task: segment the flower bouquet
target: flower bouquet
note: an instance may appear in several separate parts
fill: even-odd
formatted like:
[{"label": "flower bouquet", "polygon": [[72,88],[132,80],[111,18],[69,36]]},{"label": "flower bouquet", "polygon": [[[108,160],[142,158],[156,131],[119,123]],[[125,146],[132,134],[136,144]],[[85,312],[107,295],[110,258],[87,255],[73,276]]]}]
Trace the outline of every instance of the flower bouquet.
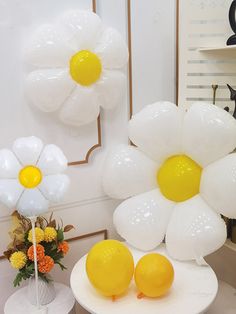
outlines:
[{"label": "flower bouquet", "polygon": [[[43,217],[38,217],[36,223],[35,232],[37,247],[36,245],[37,251],[38,273],[40,278],[47,283],[51,280],[48,275],[56,263],[63,270],[67,268],[62,264],[62,260],[69,250],[69,245],[64,239],[64,233],[69,231],[74,228],[71,224],[64,227],[61,221],[61,225],[56,223],[55,219],[53,219],[51,214],[49,220]],[[12,240],[4,254],[8,259],[12,267],[18,271],[14,281],[14,287],[19,286],[22,281],[34,277],[35,272],[34,265],[34,259],[33,242],[31,225],[31,221],[15,211],[12,215],[13,223],[12,229],[9,233]]]}]

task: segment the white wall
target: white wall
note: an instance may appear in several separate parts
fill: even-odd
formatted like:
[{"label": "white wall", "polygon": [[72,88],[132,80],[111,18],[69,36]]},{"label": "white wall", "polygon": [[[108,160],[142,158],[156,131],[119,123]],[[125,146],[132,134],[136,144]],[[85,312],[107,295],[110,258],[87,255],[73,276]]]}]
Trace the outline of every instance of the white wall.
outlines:
[{"label": "white wall", "polygon": [[159,100],[175,101],[175,87],[176,83],[175,70],[175,49],[176,43],[175,39],[176,25],[176,0],[170,0],[165,1],[157,0],[133,0],[131,13],[132,19],[132,32],[133,54],[132,58],[133,70],[133,91],[134,113],[140,110],[144,106]]},{"label": "white wall", "polygon": [[[47,118],[42,116],[38,117],[32,113],[24,98],[22,81],[25,74],[22,64],[22,54],[20,48],[30,29],[41,23],[50,20],[68,8],[91,8],[91,0],[0,0],[0,36],[1,40],[0,59],[0,124],[1,130],[0,147],[10,146],[13,139],[19,136],[35,134],[40,136],[46,142],[60,142],[60,137],[56,136],[58,131],[63,136],[60,145],[72,158],[80,158],[97,139],[97,132],[96,123],[89,128],[85,129],[73,139],[76,143],[65,140],[70,136],[70,132],[54,124],[46,123]],[[175,0],[164,0],[131,0],[131,30],[132,41],[133,113],[139,111],[143,106],[156,100],[169,100],[174,101],[175,89]],[[54,207],[55,216],[60,217],[67,223],[73,223],[76,229],[68,236],[72,237],[101,229],[107,228],[111,237],[116,236],[112,224],[112,213],[119,202],[111,199],[105,195],[101,188],[102,162],[107,149],[118,143],[128,143],[127,130],[127,123],[129,116],[129,89],[127,85],[127,94],[122,104],[112,112],[101,112],[102,140],[102,147],[94,151],[91,155],[88,164],[70,167],[68,172],[72,183],[70,191],[63,203]],[[105,23],[118,29],[127,40],[127,0],[97,0],[97,11]],[[15,290],[10,286],[15,273],[5,261],[0,261],[0,313],[3,313],[4,303],[8,295]],[[69,273],[75,262],[98,238],[72,244],[71,256],[67,258],[68,271],[64,273],[58,271],[54,272],[57,280],[68,283]],[[1,206],[0,211],[0,253],[4,250],[9,240],[7,234],[10,224],[9,211]],[[78,313],[83,313],[81,308]]]}]

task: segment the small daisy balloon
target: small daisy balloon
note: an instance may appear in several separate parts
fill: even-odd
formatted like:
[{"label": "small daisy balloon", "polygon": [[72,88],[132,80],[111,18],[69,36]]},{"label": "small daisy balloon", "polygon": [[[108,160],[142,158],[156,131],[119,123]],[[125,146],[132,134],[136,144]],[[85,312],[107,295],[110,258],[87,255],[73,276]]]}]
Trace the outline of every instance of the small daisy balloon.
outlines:
[{"label": "small daisy balloon", "polygon": [[42,25],[35,33],[31,42],[28,46],[25,52],[25,58],[27,63],[37,68],[29,74],[26,79],[26,94],[30,102],[42,111],[49,113],[55,112],[63,123],[73,126],[79,126],[87,124],[95,120],[99,116],[100,106],[105,109],[111,109],[121,102],[123,96],[125,91],[126,81],[126,77],[122,71],[128,60],[128,50],[125,42],[119,32],[112,28],[104,26],[99,16],[92,12],[88,11],[69,11],[62,16],[55,20],[54,24]]},{"label": "small daisy balloon", "polygon": [[0,150],[0,201],[11,209],[17,209],[21,215],[28,217],[31,221],[32,227],[32,236],[34,260],[35,284],[35,290],[37,313],[42,313],[40,305],[39,293],[38,274],[37,249],[36,246],[37,242],[35,230],[36,217],[46,212],[49,206],[49,202],[56,202],[61,201],[69,185],[69,179],[67,175],[63,174],[67,167],[67,160],[60,148],[52,144],[44,146],[42,141],[38,137],[30,136],[32,137],[19,138],[13,143],[12,150],[6,149]]},{"label": "small daisy balloon", "polygon": [[179,260],[190,260],[195,259],[200,262],[203,257],[213,252],[222,246],[226,239],[226,227],[220,213],[230,218],[236,218],[236,154],[232,152],[236,146],[236,121],[231,115],[219,107],[205,103],[194,103],[186,113],[172,103],[166,102],[159,102],[148,106],[132,117],[129,123],[129,136],[131,140],[137,147],[125,145],[116,148],[108,154],[105,164],[103,179],[104,190],[112,197],[120,199],[127,199],[118,206],[114,213],[114,224],[119,234],[129,243],[140,250],[152,250],[162,242],[165,236],[167,250],[172,257]]},{"label": "small daisy balloon", "polygon": [[68,176],[62,173],[67,169],[67,160],[60,148],[52,144],[44,146],[42,141],[38,137],[30,136],[32,137],[19,138],[13,143],[12,150],[4,149],[0,150],[0,201],[11,209],[16,208],[20,214],[29,217],[37,216],[47,211],[50,202],[57,202],[61,201],[69,186],[69,180]]}]

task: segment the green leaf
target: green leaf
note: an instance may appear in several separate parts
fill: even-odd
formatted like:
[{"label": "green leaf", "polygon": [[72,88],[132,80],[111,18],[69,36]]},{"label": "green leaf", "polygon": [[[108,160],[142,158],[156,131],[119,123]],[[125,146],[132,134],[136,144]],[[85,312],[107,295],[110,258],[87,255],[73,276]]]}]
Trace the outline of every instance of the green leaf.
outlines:
[{"label": "green leaf", "polygon": [[28,272],[32,272],[33,274],[34,270],[34,263],[31,263],[31,264],[27,266],[27,270]]},{"label": "green leaf", "polygon": [[13,282],[14,286],[15,287],[20,286],[20,284],[23,278],[21,273],[18,273],[15,278]]},{"label": "green leaf", "polygon": [[49,278],[44,274],[39,272],[39,276],[44,282],[49,283],[53,281],[53,280]]},{"label": "green leaf", "polygon": [[51,248],[52,251],[55,250],[57,251],[57,245],[54,241],[54,243],[52,243]]},{"label": "green leaf", "polygon": [[62,242],[64,239],[64,234],[62,229],[59,229],[57,233],[57,238],[59,242]]},{"label": "green leaf", "polygon": [[67,269],[65,266],[58,261],[59,262],[55,262],[56,265],[57,263],[60,267],[62,271]]}]

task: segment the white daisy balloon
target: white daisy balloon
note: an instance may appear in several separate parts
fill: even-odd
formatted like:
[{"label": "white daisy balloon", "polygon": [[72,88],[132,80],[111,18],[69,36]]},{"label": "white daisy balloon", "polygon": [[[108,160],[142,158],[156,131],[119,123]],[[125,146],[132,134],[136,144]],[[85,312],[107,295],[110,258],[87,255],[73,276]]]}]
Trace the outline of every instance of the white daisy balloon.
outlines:
[{"label": "white daisy balloon", "polygon": [[119,205],[114,214],[114,224],[119,234],[132,245],[141,250],[151,250],[161,243],[165,236],[168,253],[174,258],[181,260],[199,259],[213,252],[223,245],[226,239],[226,227],[220,213],[230,218],[236,218],[236,153],[230,154],[236,146],[236,121],[230,114],[216,106],[204,103],[194,103],[188,111],[184,112],[174,104],[167,102],[160,102],[148,106],[132,117],[129,123],[129,135],[131,140],[137,147],[125,145],[116,148],[107,157],[104,170],[103,185],[107,194],[114,198],[127,199]]},{"label": "white daisy balloon", "polygon": [[120,103],[124,94],[126,85],[126,77],[122,71],[128,60],[128,50],[125,42],[119,32],[112,28],[103,26],[100,17],[91,11],[69,11],[57,19],[54,24],[43,25],[36,31],[31,42],[26,51],[26,62],[38,68],[29,74],[26,80],[26,94],[32,104],[41,110],[48,113],[56,112],[63,123],[73,126],[78,126],[90,123],[98,117],[101,105],[104,109],[111,109]]},{"label": "white daisy balloon", "polygon": [[57,202],[61,201],[69,185],[69,179],[67,175],[63,174],[67,167],[67,160],[60,148],[52,144],[44,146],[41,140],[37,137],[31,136],[32,137],[20,138],[13,143],[12,150],[6,149],[0,150],[0,201],[8,207],[17,209],[20,214],[29,217],[37,216],[47,211],[49,206],[49,202]]}]

